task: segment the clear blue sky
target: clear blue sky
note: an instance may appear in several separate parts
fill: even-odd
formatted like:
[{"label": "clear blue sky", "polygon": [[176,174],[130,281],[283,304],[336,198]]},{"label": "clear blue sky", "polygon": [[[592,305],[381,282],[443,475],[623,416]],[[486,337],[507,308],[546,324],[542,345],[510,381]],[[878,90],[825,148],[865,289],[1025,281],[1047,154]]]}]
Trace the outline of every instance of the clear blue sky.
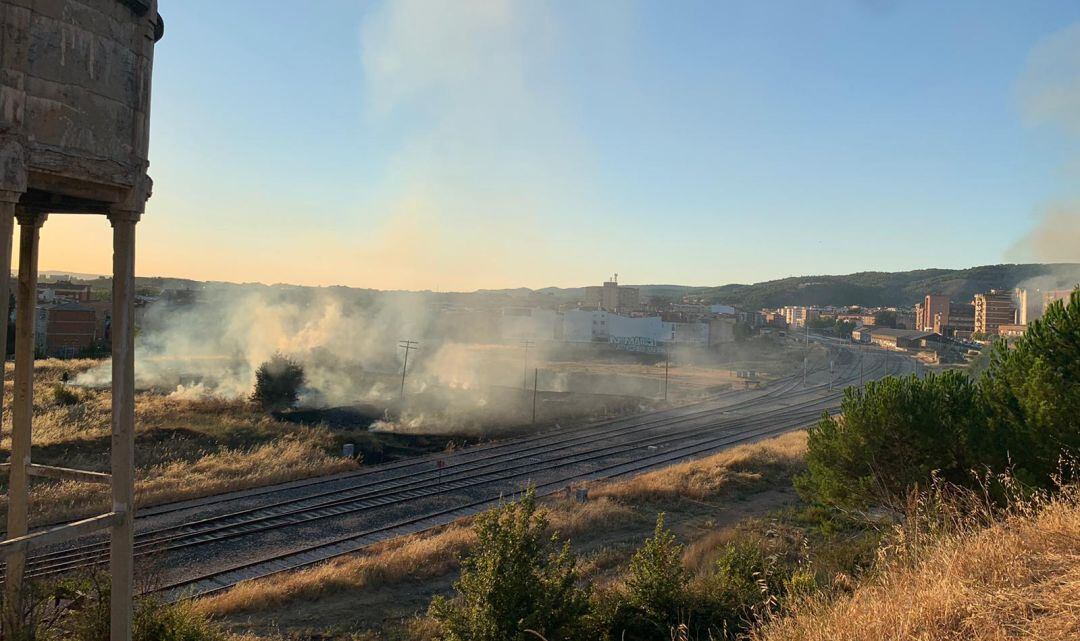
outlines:
[{"label": "clear blue sky", "polygon": [[[588,284],[617,271],[624,282],[706,284],[758,281],[785,275],[960,266],[1041,258],[1063,260],[1080,256],[1043,254],[1025,239],[1048,214],[1074,220],[1080,187],[1074,107],[1080,108],[1080,2],[827,0],[815,2],[540,2],[500,0],[414,0],[406,2],[160,0],[167,27],[155,61],[151,170],[156,190],[140,229],[139,273],[226,280],[441,289]],[[108,231],[87,228],[88,222],[49,221],[44,232],[43,267],[107,272],[108,252],[72,249]]]}]

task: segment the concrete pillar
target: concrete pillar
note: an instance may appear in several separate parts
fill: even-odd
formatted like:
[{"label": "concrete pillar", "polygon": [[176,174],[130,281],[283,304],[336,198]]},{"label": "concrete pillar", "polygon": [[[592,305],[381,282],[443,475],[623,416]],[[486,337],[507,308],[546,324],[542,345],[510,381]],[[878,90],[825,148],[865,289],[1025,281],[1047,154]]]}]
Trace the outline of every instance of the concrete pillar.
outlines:
[{"label": "concrete pillar", "polygon": [[[40,228],[46,217],[45,213],[19,212],[18,219],[20,230],[19,265],[16,319],[14,396],[12,406],[13,421],[10,465],[7,537],[14,538],[26,535],[28,531],[28,466],[30,462],[34,371],[37,272]],[[21,609],[21,591],[25,560],[25,552],[16,552],[6,558],[6,585],[9,613],[17,617]]]},{"label": "concrete pillar", "polygon": [[137,214],[115,213],[109,215],[113,227],[112,354],[112,427],[111,460],[113,511],[122,512],[123,517],[113,529],[110,548],[111,600],[110,641],[130,641],[132,633],[134,582],[133,572],[134,464],[134,295],[135,226],[139,218]]},{"label": "concrete pillar", "polygon": [[[9,323],[8,304],[10,293],[10,275],[12,248],[12,238],[16,203],[18,199],[18,194],[5,192],[0,194],[0,297],[2,313],[0,313],[0,407],[2,407],[4,390],[3,382],[6,368],[8,323]],[[17,587],[10,582],[6,587],[10,594],[17,591]],[[9,505],[13,504],[12,497],[9,493]],[[8,627],[8,621],[3,621],[4,627]],[[4,421],[0,415],[0,425]],[[12,632],[9,628],[6,632]]]}]

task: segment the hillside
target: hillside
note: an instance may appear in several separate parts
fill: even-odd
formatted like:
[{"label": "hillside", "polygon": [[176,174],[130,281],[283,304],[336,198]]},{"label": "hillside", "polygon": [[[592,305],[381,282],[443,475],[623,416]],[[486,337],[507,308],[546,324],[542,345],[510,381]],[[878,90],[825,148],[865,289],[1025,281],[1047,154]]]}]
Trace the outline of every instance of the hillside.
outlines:
[{"label": "hillside", "polygon": [[734,284],[694,290],[688,293],[704,296],[708,301],[751,309],[780,307],[786,305],[826,305],[911,306],[929,292],[948,295],[955,300],[970,300],[976,293],[994,289],[1012,289],[1028,280],[1035,287],[1072,287],[1080,278],[1080,264],[1002,264],[959,269],[929,269],[900,272],[861,272],[853,274],[791,277],[748,285]]},{"label": "hillside", "polygon": [[[628,285],[639,289],[643,299],[678,301],[685,295],[702,296],[709,302],[731,305],[746,309],[774,308],[786,305],[825,305],[910,306],[929,293],[945,294],[956,300],[970,300],[976,293],[994,289],[1012,289],[1021,284],[1036,288],[1072,288],[1080,281],[1080,264],[1007,264],[980,266],[963,269],[928,269],[898,272],[861,272],[843,275],[796,276],[750,284],[730,284],[712,287],[696,287],[668,284]],[[455,304],[516,305],[534,304],[544,306],[582,300],[585,287],[547,287],[534,290],[528,288],[477,290],[473,292],[421,292],[385,291],[331,285],[333,291],[368,297],[384,294],[429,296]],[[282,284],[271,286],[253,283],[202,282],[186,279],[162,277],[138,277],[137,286],[148,290],[222,288],[274,289],[284,291],[318,291],[325,288]],[[76,274],[76,280],[89,283],[96,289],[107,291],[110,281],[107,277],[81,279]]]},{"label": "hillside", "polygon": [[1080,507],[1074,487],[1035,514],[1024,510],[993,526],[935,540],[913,554],[887,563],[866,583],[839,599],[815,598],[795,609],[791,616],[774,619],[750,637],[755,641],[871,641],[898,639],[994,641],[1008,639],[1066,640],[1080,638],[1080,557],[1076,534],[1080,529]]}]

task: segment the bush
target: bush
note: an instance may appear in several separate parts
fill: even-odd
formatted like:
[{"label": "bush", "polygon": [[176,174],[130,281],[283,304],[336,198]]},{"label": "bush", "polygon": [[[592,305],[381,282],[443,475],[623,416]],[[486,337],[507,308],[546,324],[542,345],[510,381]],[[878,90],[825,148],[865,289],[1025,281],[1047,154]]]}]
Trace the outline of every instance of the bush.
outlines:
[{"label": "bush", "polygon": [[626,584],[628,605],[638,610],[651,620],[667,625],[677,623],[678,610],[685,605],[685,592],[688,575],[682,564],[683,546],[677,542],[675,535],[664,527],[664,513],[659,513],[657,519],[653,537],[645,541],[632,557]]},{"label": "bush", "polygon": [[826,415],[808,432],[807,472],[796,479],[796,486],[804,498],[835,506],[860,507],[876,501],[887,501],[904,495],[916,486],[927,487],[934,473],[961,485],[974,481],[971,471],[986,462],[985,422],[977,389],[968,376],[956,370],[920,379],[914,376],[889,378],[868,384],[862,389],[851,387],[846,390],[838,417]]},{"label": "bush", "polygon": [[294,406],[298,399],[298,394],[305,381],[304,371],[302,366],[279,353],[275,353],[273,357],[261,365],[256,372],[256,381],[251,400],[266,409],[282,409]]},{"label": "bush", "polygon": [[675,535],[665,527],[663,514],[658,514],[653,537],[646,540],[633,556],[623,585],[599,594],[594,602],[593,626],[597,628],[596,636],[609,641],[644,641],[649,639],[668,638],[669,630],[679,625],[686,612],[688,601],[687,587],[690,576],[682,564],[683,546],[677,542]]},{"label": "bush", "polygon": [[[110,633],[110,589],[108,576],[104,574],[94,574],[84,577],[67,578],[51,582],[24,581],[24,611],[14,622],[9,618],[0,638],[15,641],[108,641]],[[194,611],[189,603],[167,604],[151,599],[138,599],[135,606],[132,641],[226,641],[227,635],[206,617]],[[4,607],[5,616],[10,617],[11,613]]]},{"label": "bush", "polygon": [[992,464],[999,470],[1009,465],[1017,480],[1029,485],[1049,488],[1062,456],[1075,457],[1080,451],[1080,315],[1080,289],[1073,292],[1068,302],[1058,301],[1049,306],[1042,318],[1031,323],[1025,333],[1011,348],[999,341],[991,349],[989,362],[979,381],[988,416],[988,439],[999,444]]},{"label": "bush", "polygon": [[566,543],[559,547],[556,536],[547,534],[548,525],[545,515],[537,510],[535,491],[530,488],[521,500],[478,515],[473,527],[477,540],[473,553],[463,560],[460,578],[453,584],[457,594],[453,599],[434,597],[428,612],[440,625],[446,641],[535,641],[534,631],[550,641],[559,641],[582,638],[582,627],[588,608],[588,595],[576,586],[575,560]]},{"label": "bush", "polygon": [[79,404],[82,400],[80,395],[76,392],[62,383],[58,383],[53,387],[52,394],[52,400],[54,405],[63,407],[68,406],[73,406]]}]

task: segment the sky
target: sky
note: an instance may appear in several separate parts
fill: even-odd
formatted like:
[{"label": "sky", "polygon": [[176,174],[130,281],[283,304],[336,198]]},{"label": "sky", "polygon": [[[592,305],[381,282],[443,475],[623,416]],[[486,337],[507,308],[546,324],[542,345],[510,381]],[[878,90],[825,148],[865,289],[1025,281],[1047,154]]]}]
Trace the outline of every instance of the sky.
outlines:
[{"label": "sky", "polygon": [[[1080,7],[1076,0],[836,0],[776,2],[735,1],[341,0],[159,0],[167,28],[155,54],[150,160],[155,192],[138,227],[137,274],[231,281],[435,290],[586,285],[618,273],[621,282],[714,285],[798,275],[1080,259]],[[55,215],[42,228],[41,269],[108,274],[111,260],[109,226],[101,217]]]}]

